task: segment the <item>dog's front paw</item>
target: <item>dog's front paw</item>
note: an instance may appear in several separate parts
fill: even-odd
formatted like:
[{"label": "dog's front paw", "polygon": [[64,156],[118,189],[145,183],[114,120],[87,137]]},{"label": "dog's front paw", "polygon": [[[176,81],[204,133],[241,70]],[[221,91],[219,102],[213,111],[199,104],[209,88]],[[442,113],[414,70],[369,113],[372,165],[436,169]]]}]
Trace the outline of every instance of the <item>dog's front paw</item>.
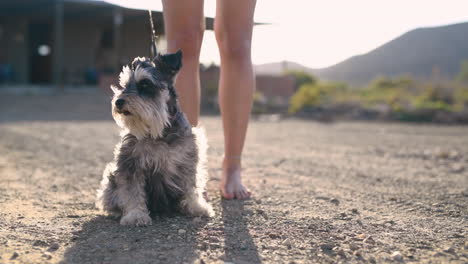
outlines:
[{"label": "dog's front paw", "polygon": [[202,210],[200,212],[200,216],[211,217],[215,216],[214,215],[214,211],[211,205],[207,204],[206,204]]},{"label": "dog's front paw", "polygon": [[138,209],[135,209],[130,211],[121,218],[120,223],[121,225],[130,226],[147,226],[152,224],[152,220],[148,213],[148,212],[143,211]]}]

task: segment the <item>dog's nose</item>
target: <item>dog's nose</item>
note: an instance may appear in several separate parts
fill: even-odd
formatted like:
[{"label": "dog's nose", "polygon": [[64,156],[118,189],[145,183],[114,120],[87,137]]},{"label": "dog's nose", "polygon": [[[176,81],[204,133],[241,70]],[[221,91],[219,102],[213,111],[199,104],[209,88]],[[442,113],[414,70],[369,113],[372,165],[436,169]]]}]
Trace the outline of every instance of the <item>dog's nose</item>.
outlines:
[{"label": "dog's nose", "polygon": [[122,108],[125,103],[125,100],[123,99],[117,99],[115,102],[115,106],[120,109]]}]

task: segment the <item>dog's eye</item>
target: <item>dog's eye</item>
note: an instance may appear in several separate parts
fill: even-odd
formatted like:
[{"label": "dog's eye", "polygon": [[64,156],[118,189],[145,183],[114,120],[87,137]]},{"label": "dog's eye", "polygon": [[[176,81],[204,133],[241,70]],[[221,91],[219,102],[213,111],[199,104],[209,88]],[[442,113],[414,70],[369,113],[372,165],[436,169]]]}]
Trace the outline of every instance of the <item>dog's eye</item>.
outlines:
[{"label": "dog's eye", "polygon": [[145,79],[138,82],[137,87],[139,94],[147,96],[154,96],[155,92],[154,85],[150,80],[146,79]]}]

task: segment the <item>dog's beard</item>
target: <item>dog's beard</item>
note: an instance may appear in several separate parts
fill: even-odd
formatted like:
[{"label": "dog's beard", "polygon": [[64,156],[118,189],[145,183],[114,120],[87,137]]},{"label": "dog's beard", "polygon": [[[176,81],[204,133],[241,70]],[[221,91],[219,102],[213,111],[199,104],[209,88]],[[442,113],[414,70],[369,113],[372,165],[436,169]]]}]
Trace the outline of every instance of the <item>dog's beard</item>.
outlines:
[{"label": "dog's beard", "polygon": [[126,109],[130,114],[119,113],[114,106],[112,113],[117,125],[123,129],[122,133],[129,133],[134,135],[137,139],[141,139],[147,136],[154,138],[162,137],[164,128],[170,125],[167,103],[170,96],[168,90],[162,90],[159,97],[154,101],[149,102],[138,97],[134,98],[130,97],[126,97]]}]

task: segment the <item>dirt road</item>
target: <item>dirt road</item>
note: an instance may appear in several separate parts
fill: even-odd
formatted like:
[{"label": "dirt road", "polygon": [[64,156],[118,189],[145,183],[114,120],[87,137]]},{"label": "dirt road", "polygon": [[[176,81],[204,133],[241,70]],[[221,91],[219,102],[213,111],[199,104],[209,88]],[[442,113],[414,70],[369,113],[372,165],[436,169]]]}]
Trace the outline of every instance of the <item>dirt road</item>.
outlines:
[{"label": "dirt road", "polygon": [[0,263],[285,263],[373,263],[394,262],[423,263],[468,263],[468,127],[350,122],[326,124],[291,119],[278,121],[273,119],[252,120],[245,152],[245,182],[255,194],[253,199],[245,201],[221,201],[218,191],[222,146],[221,120],[217,117],[202,117],[210,142],[209,159],[210,179],[207,193],[217,215],[209,220],[179,216],[155,218],[151,227],[132,228],[120,226],[117,220],[102,215],[94,206],[95,191],[98,186],[105,163],[111,160],[113,147],[119,138],[116,125],[110,120],[107,98],[84,94],[56,96],[1,96],[0,106]]}]

